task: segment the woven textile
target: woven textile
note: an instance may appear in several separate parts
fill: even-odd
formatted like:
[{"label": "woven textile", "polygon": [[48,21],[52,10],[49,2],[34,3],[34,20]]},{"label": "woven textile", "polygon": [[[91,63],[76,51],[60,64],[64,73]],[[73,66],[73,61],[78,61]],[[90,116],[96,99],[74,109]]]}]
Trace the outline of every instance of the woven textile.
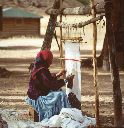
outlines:
[{"label": "woven textile", "polygon": [[65,75],[69,75],[71,74],[75,75],[73,82],[73,85],[72,92],[75,94],[79,101],[81,101],[81,72],[80,65],[81,67],[80,60],[80,44],[76,42],[65,42],[65,67],[67,71],[67,74]]}]

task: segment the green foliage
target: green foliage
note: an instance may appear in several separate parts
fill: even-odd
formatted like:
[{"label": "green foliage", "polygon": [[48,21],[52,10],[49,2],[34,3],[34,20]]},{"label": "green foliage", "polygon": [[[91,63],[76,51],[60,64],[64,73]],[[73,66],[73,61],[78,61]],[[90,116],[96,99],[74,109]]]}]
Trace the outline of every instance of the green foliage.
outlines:
[{"label": "green foliage", "polygon": [[90,2],[92,1],[88,0],[76,0],[82,3],[84,5],[90,5]]}]

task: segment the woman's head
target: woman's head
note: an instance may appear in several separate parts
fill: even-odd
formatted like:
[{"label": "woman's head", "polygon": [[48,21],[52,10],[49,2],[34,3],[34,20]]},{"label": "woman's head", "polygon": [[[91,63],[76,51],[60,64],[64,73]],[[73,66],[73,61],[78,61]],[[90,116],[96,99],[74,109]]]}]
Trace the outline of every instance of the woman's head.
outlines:
[{"label": "woman's head", "polygon": [[35,60],[35,64],[36,68],[39,67],[43,66],[44,67],[48,68],[52,63],[53,59],[53,55],[51,51],[49,50],[44,50],[40,51],[37,55]]}]

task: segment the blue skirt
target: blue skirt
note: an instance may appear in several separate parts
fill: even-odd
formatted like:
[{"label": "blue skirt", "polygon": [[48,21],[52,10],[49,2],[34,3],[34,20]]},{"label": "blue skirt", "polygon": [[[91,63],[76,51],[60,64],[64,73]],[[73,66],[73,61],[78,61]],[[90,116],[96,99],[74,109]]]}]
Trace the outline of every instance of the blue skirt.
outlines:
[{"label": "blue skirt", "polygon": [[32,106],[39,115],[39,121],[41,121],[46,118],[49,118],[54,115],[58,115],[60,112],[62,108],[69,108],[71,107],[68,100],[67,95],[66,96],[65,92],[61,91],[54,91],[50,92],[47,96],[39,96],[37,100],[33,100],[28,97],[26,100],[26,103]]}]

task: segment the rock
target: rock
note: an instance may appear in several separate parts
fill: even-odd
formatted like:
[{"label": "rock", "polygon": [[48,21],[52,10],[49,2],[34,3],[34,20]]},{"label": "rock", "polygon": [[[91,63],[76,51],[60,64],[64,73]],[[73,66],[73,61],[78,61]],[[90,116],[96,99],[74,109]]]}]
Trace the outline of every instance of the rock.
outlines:
[{"label": "rock", "polygon": [[0,78],[9,78],[11,74],[11,72],[4,68],[1,68],[0,66]]}]

